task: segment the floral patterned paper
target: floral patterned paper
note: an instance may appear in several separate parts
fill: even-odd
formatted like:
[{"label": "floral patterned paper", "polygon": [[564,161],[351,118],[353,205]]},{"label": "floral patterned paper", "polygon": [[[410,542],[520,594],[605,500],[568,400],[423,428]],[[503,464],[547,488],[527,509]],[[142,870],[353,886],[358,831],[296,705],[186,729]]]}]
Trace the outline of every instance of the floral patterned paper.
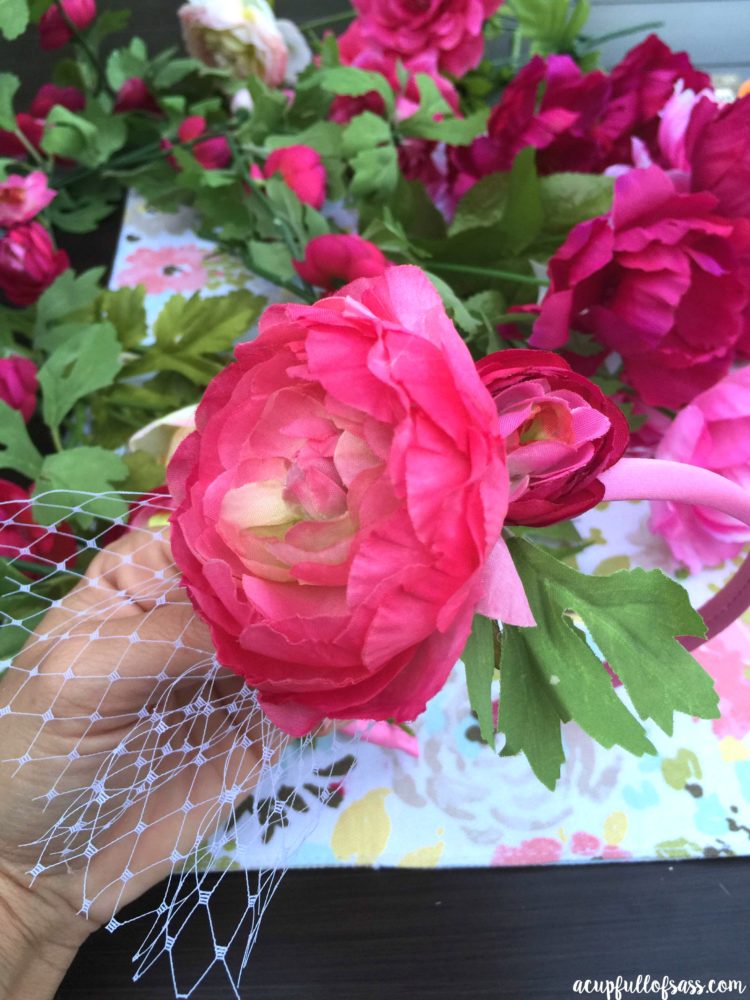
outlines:
[{"label": "floral patterned paper", "polygon": [[[412,867],[502,866],[622,860],[651,860],[750,855],[750,614],[696,654],[715,679],[723,717],[711,723],[678,716],[671,738],[647,725],[659,756],[636,759],[618,749],[604,750],[572,724],[564,728],[568,762],[554,794],[537,782],[524,758],[500,758],[480,743],[477,723],[469,708],[462,665],[457,666],[448,683],[415,725],[420,757],[351,738],[351,747],[320,768],[332,737],[323,737],[288,787],[285,805],[265,845],[257,847],[250,831],[255,815],[265,809],[262,787],[246,806],[224,865],[256,868],[277,862],[282,829],[284,843],[301,842],[289,863],[294,867],[354,865]],[[156,314],[169,294],[202,291],[208,295],[244,286],[277,302],[286,294],[194,235],[189,211],[170,216],[148,212],[139,198],[130,197],[113,272],[112,287],[142,283],[146,286],[149,317]],[[581,535],[595,542],[577,558],[580,570],[601,575],[629,566],[658,567],[686,584],[696,607],[712,595],[737,569],[731,562],[688,578],[673,561],[665,544],[648,530],[649,505],[645,503],[604,504],[578,519]]]}]

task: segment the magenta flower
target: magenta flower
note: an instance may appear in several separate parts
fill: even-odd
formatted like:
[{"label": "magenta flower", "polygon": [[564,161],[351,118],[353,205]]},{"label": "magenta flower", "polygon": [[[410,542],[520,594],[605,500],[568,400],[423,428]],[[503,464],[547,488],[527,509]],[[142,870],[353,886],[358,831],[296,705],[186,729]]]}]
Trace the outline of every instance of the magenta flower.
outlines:
[{"label": "magenta flower", "polygon": [[20,355],[13,355],[0,359],[0,399],[12,408],[18,410],[27,422],[33,415],[36,405],[38,387],[37,374],[37,366],[32,360]]},{"label": "magenta flower", "polygon": [[47,50],[55,50],[70,42],[72,35],[68,20],[79,30],[85,29],[96,16],[96,5],[95,0],[62,0],[62,6],[64,14],[56,4],[51,5],[42,16],[39,25],[39,36],[42,49]]},{"label": "magenta flower", "polygon": [[21,306],[32,305],[47,287],[70,265],[67,253],[63,250],[56,250],[48,231],[37,222],[29,222],[15,227],[7,232],[0,240],[0,289],[11,303]]}]

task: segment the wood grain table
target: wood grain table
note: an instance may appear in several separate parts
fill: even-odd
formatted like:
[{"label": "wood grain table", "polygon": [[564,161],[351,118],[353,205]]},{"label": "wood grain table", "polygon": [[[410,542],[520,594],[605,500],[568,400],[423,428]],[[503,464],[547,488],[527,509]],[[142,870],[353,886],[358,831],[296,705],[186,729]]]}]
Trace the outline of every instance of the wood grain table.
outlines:
[{"label": "wood grain table", "polygon": [[[726,859],[668,864],[597,864],[568,867],[426,871],[315,870],[290,872],[270,905],[241,995],[256,1000],[467,1000],[569,998],[575,980],[646,976],[680,979],[742,979],[750,989],[750,865],[744,860]],[[136,925],[111,934],[95,933],[80,953],[58,994],[60,1000],[167,1000],[173,995],[169,965],[163,961],[136,986],[131,982],[132,956],[144,934]],[[145,37],[152,51],[178,42],[174,0],[133,0],[133,31]],[[48,78],[49,67],[30,40],[0,49],[0,66],[19,73],[29,94]],[[109,263],[114,249],[119,221],[114,217],[93,234],[65,241],[77,267]],[[208,933],[197,927],[182,938],[177,954],[189,978],[198,974],[210,958]],[[311,17],[346,8],[343,0],[278,0],[279,13],[294,17]],[[221,888],[221,911],[228,921],[244,908],[245,888],[241,878],[229,875]],[[207,978],[194,994],[197,1000],[221,1000],[232,995],[219,976]],[[161,886],[150,893],[151,907],[161,899]]]}]

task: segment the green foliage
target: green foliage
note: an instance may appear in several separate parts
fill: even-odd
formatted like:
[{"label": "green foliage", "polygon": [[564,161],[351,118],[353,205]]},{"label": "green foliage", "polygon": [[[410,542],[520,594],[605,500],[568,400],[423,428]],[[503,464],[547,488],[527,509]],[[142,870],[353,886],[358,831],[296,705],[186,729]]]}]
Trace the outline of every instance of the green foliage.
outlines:
[{"label": "green foliage", "polygon": [[85,528],[96,518],[114,520],[123,516],[128,510],[127,502],[116,493],[116,484],[120,483],[129,475],[128,467],[122,459],[106,449],[97,446],[75,448],[47,456],[43,462],[35,483],[34,494],[35,499],[34,516],[39,524],[48,525],[57,523],[62,519],[75,521]]},{"label": "green foliage", "polygon": [[551,53],[571,51],[577,38],[584,28],[590,13],[590,0],[576,0],[572,8],[569,0],[507,0],[506,11],[517,19],[520,35],[530,41],[532,54],[538,53],[544,55]]},{"label": "green foliage", "polygon": [[588,577],[566,566],[550,554],[518,537],[508,542],[538,626],[526,630],[507,626],[503,634],[499,727],[506,735],[504,754],[524,753],[537,776],[549,787],[554,787],[563,757],[559,724],[573,720],[606,748],[617,744],[635,755],[655,752],[642,725],[615,693],[609,677],[578,623],[586,627],[595,645],[621,679],[639,719],[651,720],[671,735],[675,710],[703,718],[717,718],[718,698],[711,679],[674,637],[704,634],[704,624],[690,605],[685,590],[658,571],[622,571],[605,578]]},{"label": "green foliage", "polygon": [[177,294],[170,298],[154,324],[155,345],[147,350],[139,359],[128,364],[124,374],[131,376],[154,372],[176,372],[198,386],[204,386],[226,363],[226,354],[237,340],[247,334],[266,301],[250,292],[241,290],[219,297],[201,298],[196,294],[189,298]]},{"label": "green foliage", "polygon": [[68,337],[53,352],[39,371],[38,377],[43,396],[43,415],[48,427],[57,430],[77,401],[97,390],[112,384],[122,365],[120,357],[121,350],[115,329],[111,324],[105,322],[84,327],[75,334]]},{"label": "green foliage", "polygon": [[39,470],[42,460],[41,455],[29,436],[24,420],[19,411],[8,406],[5,402],[0,400],[0,469],[16,471],[30,478],[34,478]]},{"label": "green foliage", "polygon": [[[18,77],[10,73],[0,73],[0,128],[14,131],[16,124],[13,103],[14,98],[17,91],[20,86],[20,81]],[[1,5],[4,0],[0,0]]]},{"label": "green foliage", "polygon": [[433,78],[426,74],[417,74],[416,79],[420,101],[419,107],[415,114],[401,122],[398,127],[399,133],[404,136],[421,138],[453,145],[468,145],[485,130],[490,109],[485,107],[466,117],[458,117],[443,96]]},{"label": "green foliage", "polygon": [[0,0],[0,33],[8,40],[14,40],[24,33],[29,23],[29,13],[28,0]]},{"label": "green foliage", "polygon": [[387,80],[380,73],[372,72],[349,66],[338,66],[321,70],[318,76],[318,83],[324,89],[335,95],[351,96],[356,97],[375,92],[379,94],[383,101],[388,117],[393,115],[395,104],[393,91]]},{"label": "green foliage", "polygon": [[127,137],[127,124],[122,116],[113,114],[111,104],[103,97],[89,99],[83,112],[75,113],[60,105],[55,105],[48,115],[41,146],[46,153],[74,160],[85,166],[98,167],[105,163],[125,144]]},{"label": "green foliage", "polygon": [[544,222],[544,233],[559,242],[563,242],[572,228],[579,223],[608,213],[612,205],[614,182],[612,178],[595,174],[559,173],[540,178],[540,192]]},{"label": "green foliage", "polygon": [[461,657],[465,667],[467,687],[471,706],[477,716],[482,737],[489,746],[494,746],[495,734],[495,725],[493,717],[491,686],[495,672],[496,661],[495,646],[497,626],[494,622],[480,615],[475,615],[472,625],[472,630]]}]

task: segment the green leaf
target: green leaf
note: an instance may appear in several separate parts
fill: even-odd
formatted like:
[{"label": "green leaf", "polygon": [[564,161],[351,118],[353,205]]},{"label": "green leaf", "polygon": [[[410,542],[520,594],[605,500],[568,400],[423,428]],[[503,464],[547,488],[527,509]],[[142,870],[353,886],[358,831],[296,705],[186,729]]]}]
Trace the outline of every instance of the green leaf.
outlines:
[{"label": "green leaf", "polygon": [[50,428],[56,429],[78,400],[95,391],[110,385],[122,366],[120,357],[121,349],[115,329],[110,323],[101,323],[86,327],[57,347],[39,371],[38,377],[43,396],[43,414],[45,421]]},{"label": "green leaf", "polygon": [[383,100],[388,116],[392,116],[395,105],[393,90],[384,76],[376,72],[372,72],[349,66],[338,66],[326,69],[322,69],[318,75],[318,83],[326,90],[336,95],[355,96],[363,96],[368,93],[377,92]]},{"label": "green leaf", "polygon": [[145,289],[142,285],[134,287],[124,287],[114,291],[105,291],[100,294],[95,307],[96,319],[107,322],[114,327],[121,345],[126,349],[131,349],[140,345],[147,336],[147,319],[145,305]]},{"label": "green leaf", "polygon": [[[10,73],[0,73],[0,128],[14,131],[16,127],[16,123],[13,105],[14,97],[20,85],[20,81],[18,77]],[[0,0],[0,4],[4,1]]]},{"label": "green leaf", "polygon": [[507,626],[503,630],[501,666],[501,685],[498,715],[498,729],[505,734],[506,742],[500,756],[509,756],[524,753],[534,773],[547,788],[554,789],[565,759],[561,734],[561,714],[548,683],[538,668],[536,658],[527,652],[524,631]]},{"label": "green leaf", "polygon": [[113,154],[123,146],[127,138],[127,125],[122,116],[113,114],[111,109],[99,100],[90,98],[83,113],[73,113],[61,105],[55,105],[48,115],[41,146],[46,153],[72,159],[86,166],[97,167],[107,162]]},{"label": "green leaf", "polygon": [[41,296],[37,303],[34,342],[35,346],[45,349],[45,339],[50,327],[87,309],[93,302],[100,290],[100,283],[106,268],[93,268],[77,276],[72,269],[65,270]]},{"label": "green leaf", "polygon": [[265,300],[243,289],[223,296],[201,298],[197,293],[188,299],[181,295],[171,296],[154,324],[155,345],[138,361],[127,367],[127,375],[141,374],[150,371],[174,371],[198,385],[204,385],[222,368],[222,363],[215,355],[229,351],[236,341],[248,333],[265,304]]},{"label": "green leaf", "polygon": [[535,149],[527,148],[517,154],[510,174],[507,205],[499,226],[503,248],[513,254],[520,253],[530,246],[542,228],[544,220],[539,181],[535,163]]},{"label": "green leaf", "polygon": [[472,625],[472,630],[461,657],[465,666],[467,686],[471,707],[477,716],[482,737],[490,747],[494,747],[495,729],[492,706],[492,694],[491,689],[495,668],[495,623],[480,615],[475,615]]},{"label": "green leaf", "polygon": [[148,54],[145,44],[141,38],[136,37],[131,39],[129,46],[117,49],[110,54],[106,66],[106,74],[107,82],[114,91],[118,91],[127,80],[134,77],[144,78],[147,74],[149,65]]},{"label": "green leaf", "polygon": [[430,280],[440,295],[447,311],[458,327],[471,337],[477,334],[481,329],[481,324],[469,311],[463,301],[446,281],[432,273],[425,271],[426,275]]},{"label": "green leaf", "polygon": [[35,484],[34,515],[39,524],[50,525],[65,519],[75,519],[84,524],[96,517],[114,521],[127,513],[128,503],[115,491],[115,485],[127,477],[129,469],[120,457],[100,447],[79,447],[48,456],[44,460]]},{"label": "green leaf", "polygon": [[[507,724],[519,709],[517,704],[502,706],[505,689],[505,668],[518,669],[513,657],[522,662],[535,687],[526,689],[544,705],[545,718],[553,705],[562,721],[574,720],[604,746],[620,745],[637,755],[654,751],[641,724],[617,697],[601,662],[570,615],[579,616],[596,645],[621,680],[640,719],[651,719],[668,734],[672,732],[674,711],[704,718],[718,718],[718,698],[711,678],[674,637],[705,634],[705,625],[691,606],[684,590],[657,570],[647,572],[639,569],[619,572],[607,577],[590,577],[569,568],[547,552],[518,537],[508,542],[538,625],[532,629],[505,628],[501,677],[501,717]],[[510,750],[528,753],[521,734],[514,729],[508,740]],[[550,774],[550,764],[529,758],[536,773]]]},{"label": "green leaf", "polygon": [[545,233],[550,233],[564,239],[576,224],[608,213],[611,209],[614,185],[612,178],[594,174],[558,173],[541,178],[539,182]]},{"label": "green leaf", "polygon": [[26,425],[20,412],[7,405],[4,401],[0,401],[0,469],[7,470],[14,470],[31,479],[37,475],[43,458],[29,436]]},{"label": "green leaf", "polygon": [[510,173],[495,173],[481,179],[474,184],[458,203],[453,221],[449,229],[449,235],[454,236],[466,231],[498,225],[502,220],[506,210],[510,185]]},{"label": "green leaf", "polygon": [[569,51],[585,25],[590,13],[590,3],[586,0],[578,0],[571,12],[568,0],[507,0],[506,11],[517,19],[519,31],[522,36],[531,40],[531,52],[543,54]]},{"label": "green leaf", "polygon": [[356,198],[385,198],[394,191],[398,183],[400,174],[396,147],[391,144],[361,151],[350,161],[353,172],[351,184],[351,193]]},{"label": "green leaf", "polygon": [[0,0],[0,32],[7,40],[13,40],[21,36],[27,28],[29,21],[29,9],[27,0]]},{"label": "green leaf", "polygon": [[384,144],[392,144],[392,135],[390,126],[383,118],[371,112],[367,111],[352,118],[343,130],[336,128],[341,137],[342,144],[341,151],[348,160],[363,150],[368,150]]},{"label": "green leaf", "polygon": [[398,132],[403,135],[420,138],[457,145],[467,145],[485,131],[489,112],[489,108],[483,108],[464,118],[457,117],[450,105],[443,96],[433,78],[426,74],[419,73],[416,77],[420,100],[420,106],[416,113],[398,124]]},{"label": "green leaf", "polygon": [[161,486],[165,481],[165,466],[151,455],[141,450],[123,455],[123,460],[128,470],[127,480],[123,483],[122,488],[130,492],[147,493]]}]

